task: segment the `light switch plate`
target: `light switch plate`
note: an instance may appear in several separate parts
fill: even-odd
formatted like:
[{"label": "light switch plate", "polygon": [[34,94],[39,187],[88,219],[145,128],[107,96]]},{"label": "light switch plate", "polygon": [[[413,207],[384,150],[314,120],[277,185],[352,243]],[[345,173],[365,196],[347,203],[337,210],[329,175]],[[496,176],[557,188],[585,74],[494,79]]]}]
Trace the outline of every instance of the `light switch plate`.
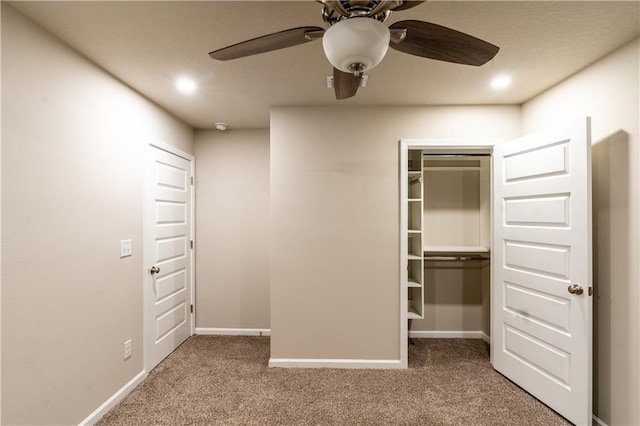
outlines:
[{"label": "light switch plate", "polygon": [[121,258],[131,256],[132,254],[132,241],[133,240],[130,239],[126,240],[121,240],[120,243],[120,256]]},{"label": "light switch plate", "polygon": [[131,357],[132,353],[132,339],[130,339],[125,342],[124,343],[124,360],[126,360]]}]

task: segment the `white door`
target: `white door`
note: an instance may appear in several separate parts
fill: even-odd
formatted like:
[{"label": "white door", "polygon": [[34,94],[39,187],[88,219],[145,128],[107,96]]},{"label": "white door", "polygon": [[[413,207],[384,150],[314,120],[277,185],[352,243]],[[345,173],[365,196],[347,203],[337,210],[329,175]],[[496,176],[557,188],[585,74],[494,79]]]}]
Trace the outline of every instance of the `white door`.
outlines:
[{"label": "white door", "polygon": [[192,325],[191,293],[192,267],[192,160],[168,152],[150,145],[147,168],[145,255],[146,280],[144,296],[145,302],[146,344],[147,348],[145,364],[148,372],[154,367],[191,335]]},{"label": "white door", "polygon": [[494,368],[572,422],[579,425],[591,424],[592,373],[592,292],[590,123],[588,119],[569,128],[525,137],[496,145],[494,152],[494,235],[492,261],[492,361]]}]

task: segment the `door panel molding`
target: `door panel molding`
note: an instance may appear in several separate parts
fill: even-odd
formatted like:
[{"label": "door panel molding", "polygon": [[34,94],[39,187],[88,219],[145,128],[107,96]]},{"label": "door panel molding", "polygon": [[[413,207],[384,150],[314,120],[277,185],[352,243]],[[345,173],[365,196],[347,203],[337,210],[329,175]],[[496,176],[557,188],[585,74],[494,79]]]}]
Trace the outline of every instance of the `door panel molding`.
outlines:
[{"label": "door panel molding", "polygon": [[586,290],[582,295],[572,294],[567,289],[573,284],[580,284],[586,289],[592,285],[590,120],[587,118],[560,128],[496,144],[493,157],[493,197],[492,310],[492,342],[491,355],[494,368],[560,414],[575,424],[590,424],[592,417],[592,318],[593,300]]},{"label": "door panel molding", "polygon": [[[187,325],[187,336],[194,335],[195,319],[192,308],[195,303],[195,291],[194,250],[192,244],[194,237],[195,188],[194,181],[195,160],[192,155],[161,141],[153,139],[149,142],[145,151],[145,180],[143,210],[143,307],[143,359],[145,370],[150,371],[159,361],[152,351],[155,343],[160,343],[175,330]],[[156,177],[161,177],[163,183],[157,188],[170,194],[184,194],[175,199],[162,200],[156,204],[152,184]],[[186,235],[176,237],[170,233],[165,235],[161,227],[184,227],[188,230]],[[162,312],[154,312],[153,307],[156,303],[168,305]],[[161,172],[153,168],[154,159],[166,166]],[[151,265],[159,267],[159,273],[150,273]],[[171,164],[176,162],[184,165],[184,170]]]}]

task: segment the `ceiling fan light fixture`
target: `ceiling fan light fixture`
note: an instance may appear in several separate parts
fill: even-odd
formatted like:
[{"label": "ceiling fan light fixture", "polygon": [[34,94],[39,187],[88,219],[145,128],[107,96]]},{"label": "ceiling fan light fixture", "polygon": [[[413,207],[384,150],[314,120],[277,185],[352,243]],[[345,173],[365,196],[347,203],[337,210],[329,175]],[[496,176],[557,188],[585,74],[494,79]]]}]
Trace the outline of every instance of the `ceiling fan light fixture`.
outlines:
[{"label": "ceiling fan light fixture", "polygon": [[326,30],[322,39],[325,53],[330,63],[340,71],[358,74],[371,69],[380,63],[384,57],[388,49],[390,38],[390,33],[388,27],[382,23],[374,19],[362,17],[356,17],[339,21]]}]

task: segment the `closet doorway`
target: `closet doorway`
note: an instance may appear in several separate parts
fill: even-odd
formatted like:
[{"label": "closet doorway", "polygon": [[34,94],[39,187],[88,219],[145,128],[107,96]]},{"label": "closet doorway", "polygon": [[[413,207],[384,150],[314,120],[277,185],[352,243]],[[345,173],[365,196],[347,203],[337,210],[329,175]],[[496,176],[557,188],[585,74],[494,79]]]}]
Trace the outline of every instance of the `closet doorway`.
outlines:
[{"label": "closet doorway", "polygon": [[482,287],[484,275],[488,282],[479,291],[487,302],[481,305],[482,316],[488,318],[491,363],[495,369],[575,424],[591,424],[592,364],[592,298],[590,121],[586,119],[566,127],[509,141],[465,140],[400,140],[400,147],[400,325],[400,349],[402,366],[406,368],[410,322],[424,318],[429,309],[438,310],[433,304],[425,304],[425,294],[433,294],[433,289],[446,289],[448,284],[433,270],[463,268],[475,263],[479,275],[476,280]]}]

